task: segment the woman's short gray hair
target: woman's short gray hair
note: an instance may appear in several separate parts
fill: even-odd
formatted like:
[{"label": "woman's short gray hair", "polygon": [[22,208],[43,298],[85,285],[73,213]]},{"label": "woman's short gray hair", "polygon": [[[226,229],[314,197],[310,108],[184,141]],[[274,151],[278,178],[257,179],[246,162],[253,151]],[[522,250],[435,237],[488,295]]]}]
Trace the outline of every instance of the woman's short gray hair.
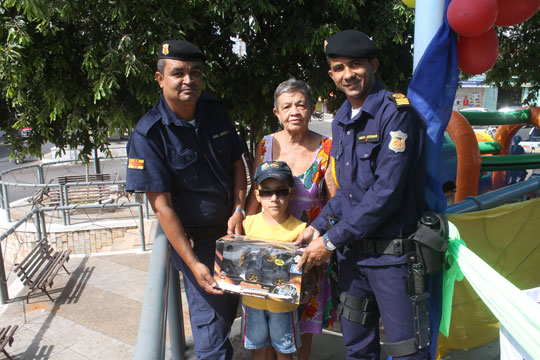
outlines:
[{"label": "woman's short gray hair", "polygon": [[278,98],[284,93],[299,92],[303,94],[306,99],[309,110],[311,110],[314,104],[312,93],[310,86],[304,81],[291,78],[279,84],[276,89],[274,93],[274,108],[278,110]]}]

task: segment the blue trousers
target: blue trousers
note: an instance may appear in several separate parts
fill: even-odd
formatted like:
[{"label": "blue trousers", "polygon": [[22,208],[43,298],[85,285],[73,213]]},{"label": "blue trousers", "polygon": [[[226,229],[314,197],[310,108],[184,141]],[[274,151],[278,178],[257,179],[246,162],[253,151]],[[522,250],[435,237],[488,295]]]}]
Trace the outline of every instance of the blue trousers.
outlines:
[{"label": "blue trousers", "polygon": [[[233,358],[233,349],[229,339],[231,327],[236,315],[239,297],[232,294],[212,295],[203,290],[198,284],[193,274],[181,259],[177,253],[173,251],[171,257],[176,268],[183,273],[184,287],[189,306],[190,319],[196,354],[198,359],[219,359],[224,360]],[[215,252],[215,238],[211,239],[200,239],[196,242],[194,250],[200,261],[213,271]]]},{"label": "blue trousers", "polygon": [[[382,320],[386,337],[390,343],[406,340],[415,337],[412,306],[407,290],[406,281],[408,273],[406,264],[374,266],[366,266],[360,265],[348,258],[339,257],[339,282],[340,290],[357,298],[374,297],[376,301]],[[379,329],[379,321],[374,321],[366,326],[360,324],[341,317],[341,324],[344,342],[348,350],[347,359],[364,359],[379,360],[380,356]],[[403,357],[395,357],[392,359],[428,359],[427,349],[423,349],[414,354]]]}]

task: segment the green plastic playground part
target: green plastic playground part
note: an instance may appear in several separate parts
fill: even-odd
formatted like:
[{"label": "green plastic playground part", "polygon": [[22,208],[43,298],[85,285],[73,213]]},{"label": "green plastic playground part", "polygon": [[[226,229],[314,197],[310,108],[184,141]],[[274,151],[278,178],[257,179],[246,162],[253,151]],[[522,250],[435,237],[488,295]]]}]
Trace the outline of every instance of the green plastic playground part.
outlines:
[{"label": "green plastic playground part", "polygon": [[540,154],[525,154],[521,155],[512,155],[486,156],[481,158],[481,171],[499,171],[510,170],[533,169],[540,169]]},{"label": "green plastic playground part", "polygon": [[478,144],[480,152],[480,154],[495,154],[500,152],[501,150],[501,146],[499,142],[495,141],[488,141],[486,142],[479,142]]},{"label": "green plastic playground part", "polygon": [[474,112],[460,111],[460,114],[464,116],[472,126],[485,125],[500,125],[523,124],[529,124],[531,115],[530,108],[529,108],[507,112]]}]

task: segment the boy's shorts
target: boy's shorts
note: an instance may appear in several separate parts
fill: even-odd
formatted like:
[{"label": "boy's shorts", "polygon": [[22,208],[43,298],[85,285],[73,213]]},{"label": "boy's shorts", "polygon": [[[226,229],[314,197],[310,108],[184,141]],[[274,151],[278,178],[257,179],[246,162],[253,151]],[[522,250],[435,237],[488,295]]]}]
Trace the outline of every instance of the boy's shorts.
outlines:
[{"label": "boy's shorts", "polygon": [[277,352],[284,354],[296,352],[301,345],[298,327],[298,312],[296,311],[281,313],[275,313],[265,310],[260,310],[249,307],[242,304],[242,324],[243,344],[246,349],[259,349],[271,344]]}]

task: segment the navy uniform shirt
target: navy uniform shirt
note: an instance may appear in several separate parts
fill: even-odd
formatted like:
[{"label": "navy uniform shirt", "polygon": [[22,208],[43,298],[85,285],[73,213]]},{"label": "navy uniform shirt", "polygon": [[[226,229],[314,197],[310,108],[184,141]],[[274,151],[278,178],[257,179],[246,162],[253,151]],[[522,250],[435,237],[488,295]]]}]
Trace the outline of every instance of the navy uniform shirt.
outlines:
[{"label": "navy uniform shirt", "polygon": [[[342,220],[328,230],[328,238],[336,247],[341,248],[363,239],[384,239],[405,238],[415,231],[418,221],[424,210],[425,166],[423,156],[423,148],[426,128],[423,120],[406,99],[396,99],[391,92],[387,91],[377,82],[363,104],[359,113],[351,120],[351,105],[348,100],[341,106],[334,119],[332,126],[333,141],[331,154],[335,159],[335,173],[339,188],[335,197],[330,200],[316,220],[311,225],[321,232],[327,227],[326,214],[335,214]],[[399,258],[392,255],[383,255],[378,257],[382,261],[355,254],[363,264],[373,265],[404,262],[404,257]]]},{"label": "navy uniform shirt", "polygon": [[127,191],[160,192],[171,193],[174,208],[184,226],[206,227],[226,224],[232,213],[233,199],[233,171],[232,164],[241,157],[244,149],[223,105],[213,96],[202,94],[196,104],[195,127],[172,112],[163,97],[151,110],[140,119],[127,145],[128,165],[126,180]]}]

